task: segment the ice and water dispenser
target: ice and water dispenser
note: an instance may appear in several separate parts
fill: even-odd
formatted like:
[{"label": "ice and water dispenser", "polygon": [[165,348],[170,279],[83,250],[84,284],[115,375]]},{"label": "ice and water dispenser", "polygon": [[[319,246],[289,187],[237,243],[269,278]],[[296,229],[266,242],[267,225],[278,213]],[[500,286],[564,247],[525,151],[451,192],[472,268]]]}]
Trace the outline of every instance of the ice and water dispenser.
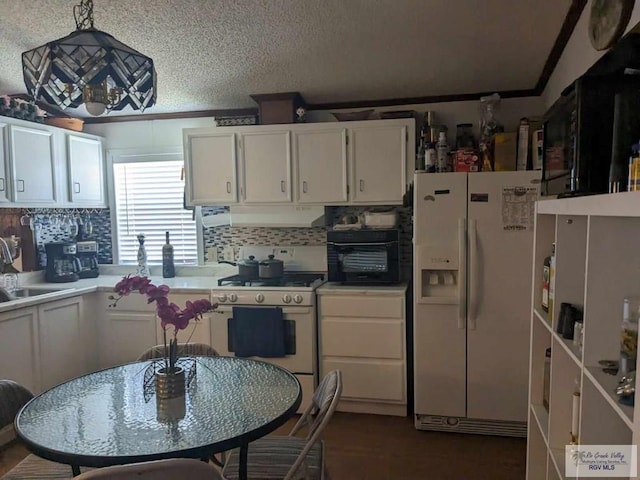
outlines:
[{"label": "ice and water dispenser", "polygon": [[458,251],[453,252],[449,249],[426,246],[417,246],[417,258],[418,262],[415,266],[418,281],[417,298],[418,303],[438,303],[438,299],[445,303],[451,303],[459,298],[459,291],[460,277]]}]

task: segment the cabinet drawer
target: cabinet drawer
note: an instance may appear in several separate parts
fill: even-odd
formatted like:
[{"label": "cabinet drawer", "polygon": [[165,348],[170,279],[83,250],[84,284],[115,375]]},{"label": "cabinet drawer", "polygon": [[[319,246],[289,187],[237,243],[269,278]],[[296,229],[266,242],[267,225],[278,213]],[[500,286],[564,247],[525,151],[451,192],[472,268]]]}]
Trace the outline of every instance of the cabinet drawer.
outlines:
[{"label": "cabinet drawer", "polygon": [[336,369],[342,371],[343,383],[342,398],[354,398],[366,400],[395,401],[405,401],[405,372],[404,363],[393,361],[380,362],[350,361],[322,359],[323,376],[328,372]]},{"label": "cabinet drawer", "polygon": [[349,296],[336,296],[334,297],[324,295],[320,297],[320,316],[336,316],[384,318],[403,318],[404,310],[404,297],[385,297]]},{"label": "cabinet drawer", "polygon": [[402,360],[404,356],[404,324],[400,321],[374,321],[340,318],[322,318],[321,323],[321,356],[384,358]]}]

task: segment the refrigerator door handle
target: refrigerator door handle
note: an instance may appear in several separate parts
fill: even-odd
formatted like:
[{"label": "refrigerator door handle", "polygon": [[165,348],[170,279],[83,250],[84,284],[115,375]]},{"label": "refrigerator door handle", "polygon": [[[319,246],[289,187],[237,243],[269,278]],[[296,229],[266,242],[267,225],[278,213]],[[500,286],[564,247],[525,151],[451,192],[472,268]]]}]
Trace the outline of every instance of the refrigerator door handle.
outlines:
[{"label": "refrigerator door handle", "polygon": [[459,260],[458,293],[458,329],[465,329],[466,325],[466,313],[467,308],[466,301],[466,283],[467,273],[466,250],[466,218],[458,218]]},{"label": "refrigerator door handle", "polygon": [[477,300],[477,239],[476,220],[469,220],[469,275],[469,305],[468,326],[469,330],[476,330]]}]

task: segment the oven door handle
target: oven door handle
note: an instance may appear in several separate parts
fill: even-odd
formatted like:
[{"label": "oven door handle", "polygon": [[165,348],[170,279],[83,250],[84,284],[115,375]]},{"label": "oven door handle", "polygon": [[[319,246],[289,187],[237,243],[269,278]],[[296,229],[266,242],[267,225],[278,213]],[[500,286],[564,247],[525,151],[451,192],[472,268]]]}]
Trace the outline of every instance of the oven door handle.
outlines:
[{"label": "oven door handle", "polygon": [[394,244],[399,242],[393,241],[391,242],[361,242],[347,243],[327,242],[328,246],[329,245],[344,247],[357,246],[386,246]]},{"label": "oven door handle", "polygon": [[[283,315],[292,314],[305,314],[311,312],[311,307],[282,307]],[[229,305],[229,306],[225,305],[223,306],[219,305],[212,313],[232,313],[233,306]],[[250,305],[258,308],[278,308],[275,306],[270,306]],[[235,305],[245,307],[248,305]]]}]

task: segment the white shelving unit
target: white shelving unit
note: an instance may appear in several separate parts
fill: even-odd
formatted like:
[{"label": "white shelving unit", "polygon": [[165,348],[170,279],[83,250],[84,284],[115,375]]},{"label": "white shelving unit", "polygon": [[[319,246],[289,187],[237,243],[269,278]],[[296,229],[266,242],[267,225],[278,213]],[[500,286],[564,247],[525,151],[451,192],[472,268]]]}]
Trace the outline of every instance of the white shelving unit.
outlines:
[{"label": "white shelving unit", "polygon": [[[533,281],[530,347],[530,369],[527,480],[565,480],[564,451],[570,440],[573,392],[577,385],[580,390],[579,444],[627,445],[640,443],[640,415],[634,416],[634,408],[620,403],[615,392],[619,377],[604,372],[599,360],[618,360],[623,298],[640,295],[640,191],[566,199],[541,200],[537,203],[533,266],[534,276]],[[557,332],[560,306],[563,301],[582,308],[584,321],[583,349],[579,348]],[[556,242],[555,298],[550,312],[544,312],[541,307],[543,262]],[[549,405],[548,411],[543,405],[545,350],[551,346]]]}]

